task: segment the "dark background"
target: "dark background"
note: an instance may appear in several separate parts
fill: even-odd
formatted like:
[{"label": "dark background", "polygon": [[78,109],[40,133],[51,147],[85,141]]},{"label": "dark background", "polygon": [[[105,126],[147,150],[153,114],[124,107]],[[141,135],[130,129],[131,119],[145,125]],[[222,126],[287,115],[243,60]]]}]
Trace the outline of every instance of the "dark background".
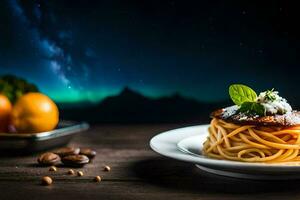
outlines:
[{"label": "dark background", "polygon": [[39,0],[31,1],[9,0],[0,2],[0,75],[7,74],[18,75],[37,85],[39,89],[55,100],[61,109],[61,117],[65,118],[95,122],[175,122],[180,121],[193,122],[208,121],[207,115],[214,109],[232,104],[228,98],[228,86],[233,83],[244,83],[258,91],[274,88],[296,108],[300,107],[299,76],[299,34],[298,30],[300,16],[296,5],[282,1],[185,1],[181,0],[151,1],[138,0],[134,1],[99,1],[83,0],[75,1],[57,0],[45,1]]}]

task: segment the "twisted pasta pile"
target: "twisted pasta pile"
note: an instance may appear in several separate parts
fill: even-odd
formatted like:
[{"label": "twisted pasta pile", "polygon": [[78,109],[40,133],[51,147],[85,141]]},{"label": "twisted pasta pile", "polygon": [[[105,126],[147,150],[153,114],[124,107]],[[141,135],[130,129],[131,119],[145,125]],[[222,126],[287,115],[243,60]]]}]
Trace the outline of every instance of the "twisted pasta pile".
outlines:
[{"label": "twisted pasta pile", "polygon": [[225,122],[224,120],[213,118],[209,128],[209,135],[203,146],[203,152],[205,156],[220,159],[249,162],[281,162],[300,161],[299,148],[300,150],[300,126],[284,127],[262,127],[251,125],[241,125]]}]

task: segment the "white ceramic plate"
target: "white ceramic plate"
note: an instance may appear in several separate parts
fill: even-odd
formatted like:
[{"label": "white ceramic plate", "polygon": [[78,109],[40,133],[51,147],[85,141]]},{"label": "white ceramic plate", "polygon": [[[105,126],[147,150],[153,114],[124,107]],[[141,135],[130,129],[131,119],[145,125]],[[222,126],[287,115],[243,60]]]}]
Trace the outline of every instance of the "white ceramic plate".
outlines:
[{"label": "white ceramic plate", "polygon": [[259,179],[300,179],[300,163],[281,163],[277,164],[255,163],[249,163],[224,160],[218,160],[201,155],[202,145],[208,134],[208,130],[207,132],[208,125],[200,125],[198,126],[194,126],[171,130],[157,135],[151,139],[150,144],[151,148],[158,153],[167,157],[196,164],[196,166],[205,171],[216,174],[226,176],[236,177],[240,178]]}]

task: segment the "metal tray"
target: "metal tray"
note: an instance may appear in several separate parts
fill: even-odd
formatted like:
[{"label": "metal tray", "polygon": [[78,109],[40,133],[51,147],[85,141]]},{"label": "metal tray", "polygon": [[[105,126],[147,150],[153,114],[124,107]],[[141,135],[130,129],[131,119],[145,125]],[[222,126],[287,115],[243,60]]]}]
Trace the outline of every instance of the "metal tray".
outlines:
[{"label": "metal tray", "polygon": [[20,134],[12,133],[0,133],[0,150],[6,150],[2,152],[17,153],[21,154],[26,153],[31,153],[41,151],[52,148],[65,145],[71,140],[74,135],[80,132],[87,130],[90,126],[86,123],[82,122],[81,123],[68,121],[61,121],[58,125],[56,129],[48,132],[44,132],[33,134],[28,134],[24,133]]}]

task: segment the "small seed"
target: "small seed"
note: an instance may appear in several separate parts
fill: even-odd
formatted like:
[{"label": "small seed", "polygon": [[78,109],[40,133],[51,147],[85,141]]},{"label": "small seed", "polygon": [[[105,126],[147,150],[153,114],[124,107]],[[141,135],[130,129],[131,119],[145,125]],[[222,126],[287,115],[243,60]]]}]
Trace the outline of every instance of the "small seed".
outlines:
[{"label": "small seed", "polygon": [[49,171],[53,171],[56,172],[57,170],[58,169],[54,166],[51,166],[49,169]]},{"label": "small seed", "polygon": [[101,181],[101,177],[100,176],[96,176],[94,179],[95,182],[100,182]]},{"label": "small seed", "polygon": [[111,170],[110,166],[106,166],[108,165],[104,166],[104,171],[108,171],[107,172]]},{"label": "small seed", "polygon": [[83,176],[84,175],[82,171],[78,171],[77,174],[79,176]]},{"label": "small seed", "polygon": [[53,181],[52,181],[51,177],[47,176],[46,176],[42,178],[42,185],[51,185]]},{"label": "small seed", "polygon": [[69,175],[74,175],[75,173],[73,169],[69,169],[68,172]]}]

